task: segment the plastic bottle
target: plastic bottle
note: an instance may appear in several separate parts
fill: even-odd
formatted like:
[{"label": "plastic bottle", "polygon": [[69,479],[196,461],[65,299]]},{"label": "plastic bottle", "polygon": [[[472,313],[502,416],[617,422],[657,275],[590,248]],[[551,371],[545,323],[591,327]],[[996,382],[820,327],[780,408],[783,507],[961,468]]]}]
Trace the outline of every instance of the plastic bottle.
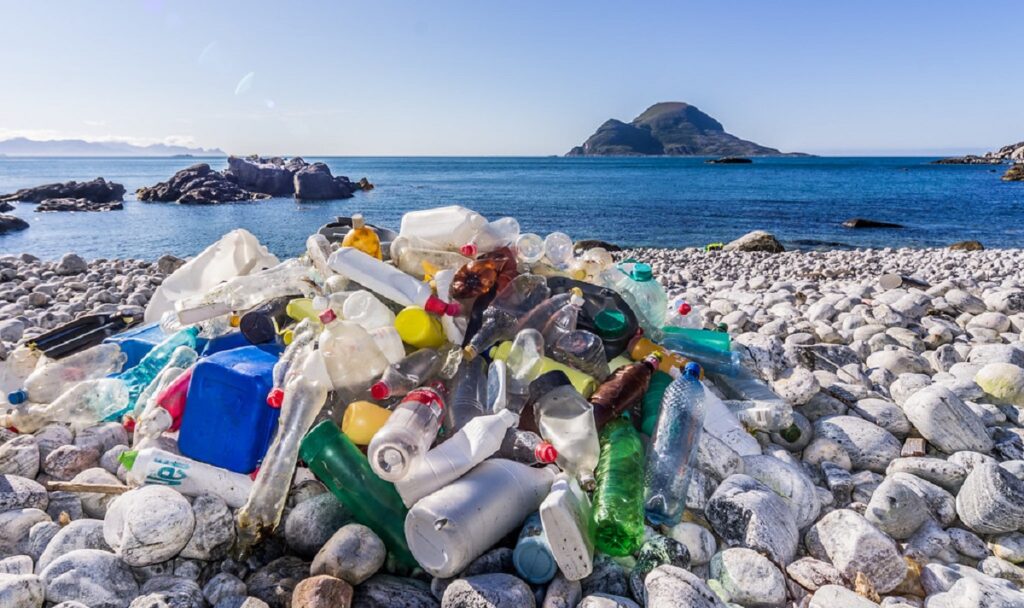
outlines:
[{"label": "plastic bottle", "polygon": [[[440,319],[447,341],[458,346],[463,344],[468,326],[468,319],[464,316],[455,316],[443,315]],[[450,269],[440,270],[434,274],[434,284],[439,298],[446,302],[451,302],[450,290],[454,277],[455,271]]]},{"label": "plastic bottle", "polygon": [[317,233],[308,237],[306,243],[306,254],[309,259],[314,271],[313,278],[317,285],[324,286],[328,280],[335,274],[329,266],[327,261],[331,251],[331,244],[324,235]]},{"label": "plastic bottle", "polygon": [[733,400],[726,404],[736,417],[748,428],[770,432],[778,431],[792,427],[792,407],[766,385],[740,365],[733,375],[715,374],[713,378],[717,387]]},{"label": "plastic bottle", "polygon": [[510,348],[505,361],[507,367],[508,379],[506,387],[507,407],[518,414],[522,409],[529,397],[529,385],[542,373],[544,354],[544,341],[542,335],[536,329],[526,329],[518,332]]},{"label": "plastic bottle", "polygon": [[138,398],[142,392],[156,377],[171,359],[176,349],[180,346],[186,346],[194,350],[196,348],[199,329],[193,326],[183,329],[169,336],[147,353],[136,366],[121,373],[116,377],[124,381],[129,390],[130,397],[124,411],[133,409]]},{"label": "plastic bottle", "polygon": [[624,556],[633,554],[640,546],[644,533],[643,477],[644,457],[643,445],[638,434],[626,420],[618,419],[610,422],[602,430],[600,436],[601,452],[597,472],[597,488],[594,494],[592,518],[596,549],[611,556]]},{"label": "plastic bottle", "polygon": [[[542,363],[540,373],[544,374],[552,371],[560,371],[566,374],[575,388],[585,397],[589,397],[598,388],[598,382],[592,377],[578,370],[574,369],[545,356],[541,359]],[[491,349],[490,354],[491,360],[503,360],[507,358],[512,346],[512,342],[504,342]]]},{"label": "plastic bottle", "polygon": [[574,287],[570,292],[568,301],[552,313],[541,329],[546,344],[554,344],[559,338],[576,330],[577,320],[584,303],[582,292]]},{"label": "plastic bottle", "polygon": [[443,207],[409,212],[403,215],[400,226],[399,236],[413,237],[432,243],[437,249],[456,251],[463,245],[467,243],[487,224],[487,220],[478,213],[460,206]]},{"label": "plastic bottle", "polygon": [[278,361],[274,366],[272,377],[273,387],[267,397],[267,403],[273,407],[280,407],[283,402],[284,394],[283,390],[289,374],[296,362],[301,363],[309,349],[307,345],[312,345],[317,337],[311,321],[302,321],[293,329],[293,339],[282,354]]},{"label": "plastic bottle", "polygon": [[200,296],[191,296],[178,301],[175,306],[179,323],[189,325],[230,314],[236,311],[245,311],[273,298],[299,293],[312,293],[308,280],[310,268],[295,257],[267,270],[237,277],[219,285]]},{"label": "plastic bottle", "polygon": [[584,280],[591,283],[599,284],[601,281],[601,275],[614,265],[614,260],[607,250],[601,247],[595,247],[585,251],[578,257],[574,261],[570,268],[570,273],[579,280]]},{"label": "plastic bottle", "polygon": [[426,279],[427,274],[435,274],[440,270],[456,270],[471,261],[468,257],[452,251],[436,249],[433,244],[412,237],[400,236],[390,243],[391,261],[402,271],[419,279]]},{"label": "plastic bottle", "polygon": [[157,375],[155,379],[148,384],[139,395],[132,410],[120,410],[111,408],[107,409],[107,419],[118,419],[127,413],[135,418],[140,417],[144,410],[155,405],[150,403],[172,380],[196,363],[198,355],[194,349],[184,345],[178,347],[174,350],[164,366]]},{"label": "plastic bottle", "polygon": [[359,250],[368,255],[380,260],[383,258],[381,249],[381,245],[379,237],[375,231],[365,225],[364,217],[357,213],[352,215],[351,220],[351,228],[342,240],[341,247],[352,247]]},{"label": "plastic bottle", "polygon": [[585,489],[592,490],[595,485],[594,472],[597,466],[600,448],[593,407],[571,386],[562,386],[552,390],[540,398],[534,406],[534,413],[542,437],[553,445],[558,451],[557,463],[562,469],[578,478]]},{"label": "plastic bottle", "polygon": [[326,363],[333,390],[342,392],[346,396],[350,398],[367,390],[372,382],[382,374],[389,364],[388,360],[381,352],[370,334],[359,324],[342,320],[337,320],[325,326],[319,337],[319,348]]},{"label": "plastic bottle", "polygon": [[658,366],[659,370],[666,373],[671,373],[674,368],[681,369],[690,361],[681,355],[669,350],[664,347],[641,335],[638,335],[628,344],[627,351],[630,357],[635,361],[641,361],[652,354],[656,354],[660,356],[660,360]]},{"label": "plastic bottle", "polygon": [[493,459],[485,461],[461,478],[420,500],[408,513],[405,520],[405,533],[411,551],[422,568],[435,577],[451,577],[462,571],[469,563],[522,523],[528,515],[536,510],[547,495],[556,473],[552,467],[532,468],[509,460]]},{"label": "plastic bottle", "polygon": [[127,480],[132,486],[151,485],[166,485],[187,496],[198,496],[204,494],[213,494],[222,498],[230,508],[238,508],[245,504],[253,485],[252,479],[247,475],[235,473],[156,448],[124,451],[117,459],[127,470]]},{"label": "plastic bottle", "polygon": [[649,437],[653,434],[658,418],[665,391],[673,381],[673,376],[657,369],[652,376],[647,389],[644,393],[640,407],[641,413],[639,424],[639,430]]},{"label": "plastic bottle", "polygon": [[7,403],[9,393],[17,390],[24,386],[24,382],[35,369],[43,357],[42,353],[23,344],[14,348],[4,362],[0,363],[0,405]]},{"label": "plastic bottle", "polygon": [[652,376],[658,365],[658,355],[650,355],[642,361],[618,369],[606,379],[588,399],[593,407],[594,418],[598,429],[602,428],[612,420],[619,417],[623,413],[636,407],[641,401],[644,393],[648,387]]},{"label": "plastic bottle", "polygon": [[374,436],[387,421],[391,414],[389,410],[371,402],[359,400],[349,403],[345,409],[342,421],[342,431],[355,445],[368,445]]},{"label": "plastic bottle", "polygon": [[517,326],[520,318],[549,297],[550,291],[543,276],[529,274],[524,274],[516,277],[495,296],[493,300],[483,313],[483,322],[468,344],[465,349],[466,357],[471,359],[500,341],[512,339],[515,335]]},{"label": "plastic bottle", "polygon": [[666,327],[663,333],[662,343],[664,347],[684,357],[699,361],[706,371],[726,375],[734,375],[740,371],[741,363],[740,353],[731,351],[729,346],[730,342],[728,334],[716,331],[673,327]]},{"label": "plastic bottle", "polygon": [[446,303],[433,294],[428,285],[392,266],[357,249],[344,247],[333,253],[329,259],[329,263],[332,269],[376,293],[403,306],[419,306],[434,314],[458,315],[461,310],[457,303]]},{"label": "plastic bottle", "polygon": [[155,402],[158,407],[168,412],[171,422],[167,430],[176,431],[180,427],[181,419],[185,407],[188,389],[194,368],[189,368],[175,378],[156,395]]},{"label": "plastic bottle", "polygon": [[406,356],[399,362],[391,365],[386,368],[380,380],[371,386],[370,393],[375,400],[382,400],[394,397],[400,397],[417,387],[423,385],[437,375],[443,362],[437,350],[426,348],[422,348]]},{"label": "plastic bottle", "polygon": [[464,245],[459,249],[462,254],[471,257],[490,252],[502,247],[509,247],[515,244],[520,234],[520,227],[518,221],[512,217],[503,217],[486,224]]},{"label": "plastic bottle", "polygon": [[[304,297],[297,297],[289,300],[285,308],[285,312],[288,318],[297,323],[308,319],[316,329],[322,328],[322,323],[319,318],[320,312],[313,304],[313,299]],[[286,320],[284,323],[288,324]]]},{"label": "plastic bottle", "polygon": [[685,509],[686,496],[697,454],[699,441],[705,417],[705,390],[700,380],[701,372],[699,365],[691,362],[665,391],[662,405],[647,453],[644,474],[644,501],[646,517],[653,523],[671,527],[679,523]]},{"label": "plastic bottle", "polygon": [[382,479],[393,482],[400,480],[417,466],[438,434],[445,405],[445,390],[440,383],[435,382],[430,386],[411,391],[393,411],[388,420],[370,442],[367,453],[371,467]]},{"label": "plastic bottle", "polygon": [[416,561],[409,551],[402,525],[406,517],[406,509],[393,484],[383,481],[372,471],[366,458],[355,444],[344,435],[332,421],[326,420],[316,425],[301,441],[300,456],[317,478],[324,483],[353,516],[357,522],[367,526],[377,534],[385,544],[393,557],[401,564],[407,567],[416,567]]},{"label": "plastic bottle", "polygon": [[705,388],[705,395],[706,413],[704,421],[704,430],[720,440],[735,451],[741,456],[760,455],[762,451],[760,444],[755,437],[746,430],[737,418],[714,392]]},{"label": "plastic bottle", "polygon": [[292,377],[285,388],[285,394],[275,435],[258,470],[252,490],[246,503],[237,513],[238,544],[243,550],[251,547],[277,527],[282,515],[299,455],[300,441],[312,425],[327,399],[329,380],[325,363],[319,351],[312,351],[307,354],[301,365],[301,372]]},{"label": "plastic bottle", "polygon": [[439,348],[447,341],[447,337],[439,317],[428,313],[423,308],[416,306],[407,306],[396,316],[395,327],[403,342],[417,348]]},{"label": "plastic bottle", "polygon": [[445,416],[443,426],[445,435],[450,436],[458,431],[471,420],[485,413],[487,405],[487,364],[481,357],[473,360],[462,362],[454,378],[448,406],[444,411]]},{"label": "plastic bottle", "polygon": [[695,309],[691,304],[684,299],[680,298],[674,302],[672,308],[666,315],[665,326],[680,328],[684,328],[701,329],[703,325],[700,316],[699,310]]},{"label": "plastic bottle", "polygon": [[528,517],[524,523],[513,552],[512,559],[514,567],[521,578],[531,584],[540,585],[550,581],[558,571],[558,567],[554,557],[538,513],[534,513]]},{"label": "plastic bottle", "polygon": [[591,512],[591,505],[588,497],[570,476],[563,473],[556,477],[549,494],[540,506],[539,515],[552,555],[564,577],[571,581],[580,580],[592,574],[594,547],[590,528]]},{"label": "plastic bottle", "polygon": [[567,235],[561,232],[554,232],[547,235],[544,240],[544,250],[545,258],[556,268],[562,270],[567,269],[573,261],[574,256],[572,239]]},{"label": "plastic bottle", "polygon": [[454,299],[467,299],[479,297],[495,288],[501,273],[505,271],[506,265],[513,263],[509,258],[502,256],[497,256],[470,261],[457,270],[449,290],[450,297]]},{"label": "plastic bottle", "polygon": [[514,428],[509,428],[506,433],[499,448],[495,453],[496,457],[513,461],[532,466],[543,464],[554,464],[558,457],[557,449],[549,442],[544,440],[536,433],[530,431]]},{"label": "plastic bottle", "polygon": [[127,388],[120,380],[109,378],[90,379],[75,384],[52,402],[44,403],[30,403],[0,416],[0,427],[14,427],[21,433],[31,433],[51,422],[69,423],[74,431],[80,430],[102,421],[107,410],[119,410],[127,404],[129,395]]},{"label": "plastic bottle", "polygon": [[103,377],[121,370],[126,358],[117,345],[106,343],[75,353],[57,361],[49,361],[38,367],[24,379],[23,388],[8,394],[8,401],[13,405],[21,404],[27,400],[36,403],[50,403],[74,385],[81,381]]},{"label": "plastic bottle", "polygon": [[597,335],[585,330],[575,330],[560,336],[553,344],[546,342],[548,353],[551,358],[583,372],[602,382],[610,373],[605,346],[601,339]]},{"label": "plastic bottle", "polygon": [[564,293],[553,296],[543,301],[532,308],[520,319],[516,328],[518,332],[524,329],[534,329],[541,332],[545,330],[551,322],[560,312],[563,308],[569,305],[573,297],[579,294],[569,293]]},{"label": "plastic bottle", "polygon": [[248,342],[252,344],[261,344],[274,341],[287,325],[291,325],[291,320],[287,313],[290,302],[296,297],[289,295],[270,300],[250,310],[241,316],[238,323],[239,330]]},{"label": "plastic bottle", "polygon": [[668,303],[667,295],[660,283],[654,279],[651,267],[644,263],[635,263],[627,276],[627,280],[621,283],[619,288],[637,315],[641,326],[647,335],[654,337],[658,337],[664,324]]},{"label": "plastic bottle", "polygon": [[530,264],[536,263],[542,259],[544,255],[544,241],[539,235],[531,233],[527,233],[519,235],[515,242],[515,248],[518,260],[523,263]]},{"label": "plastic bottle", "polygon": [[507,431],[517,423],[517,416],[507,409],[497,413],[474,418],[465,424],[463,428],[444,442],[430,450],[416,463],[408,474],[394,484],[407,507],[411,507],[420,499],[450,484],[496,452],[500,446]]}]

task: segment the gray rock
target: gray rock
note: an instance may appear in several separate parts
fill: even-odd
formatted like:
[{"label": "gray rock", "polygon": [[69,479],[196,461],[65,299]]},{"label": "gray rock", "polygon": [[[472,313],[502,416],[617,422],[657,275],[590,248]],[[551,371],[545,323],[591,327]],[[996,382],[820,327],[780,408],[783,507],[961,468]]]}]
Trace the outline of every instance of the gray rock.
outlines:
[{"label": "gray rock", "polygon": [[344,526],[335,533],[315,556],[310,571],[311,575],[327,574],[343,580],[353,585],[358,585],[372,576],[383,566],[386,556],[386,549],[383,543],[373,531],[360,524],[349,524]]},{"label": "gray rock", "polygon": [[817,590],[812,597],[810,602],[808,608],[879,608],[878,604],[867,599],[844,587],[836,585],[826,585]]},{"label": "gray rock", "polygon": [[43,585],[39,577],[31,574],[0,574],[0,606],[8,606],[12,608],[42,608],[45,597]]},{"label": "gray rock", "polygon": [[285,520],[285,535],[289,548],[301,557],[312,558],[320,548],[324,546],[336,531],[352,519],[351,515],[332,493],[323,493],[301,502],[290,511]]},{"label": "gray rock", "polygon": [[43,470],[52,478],[59,481],[68,481],[83,471],[96,466],[99,461],[99,452],[94,448],[88,447],[84,448],[76,445],[64,445],[50,452],[44,459]]},{"label": "gray rock", "polygon": [[713,534],[706,528],[698,524],[687,522],[681,522],[666,532],[672,538],[687,548],[693,565],[703,565],[709,563],[717,548],[717,543]]},{"label": "gray rock", "polygon": [[869,398],[858,401],[851,407],[859,416],[884,429],[897,437],[904,437],[911,431],[911,424],[901,408],[895,404],[882,399]]},{"label": "gray rock", "polygon": [[948,591],[929,596],[926,608],[1018,608],[1024,605],[1024,594],[1018,590],[994,585],[972,578],[965,577],[956,581]]},{"label": "gray rock", "polygon": [[31,479],[15,475],[5,474],[0,476],[0,513],[16,509],[32,508],[41,510],[45,510],[48,504],[48,496],[44,487]]},{"label": "gray rock", "polygon": [[20,435],[0,445],[0,474],[7,475],[13,475],[30,479],[34,479],[40,469],[40,453],[38,444],[35,437],[31,435]]},{"label": "gray rock", "polygon": [[88,265],[86,261],[76,254],[72,253],[66,253],[59,261],[55,270],[58,275],[67,276],[85,273],[88,269]]},{"label": "gray rock", "polygon": [[60,519],[62,514],[72,520],[80,519],[85,516],[81,500],[77,493],[61,491],[54,491],[49,493],[49,502],[46,512],[55,520]]},{"label": "gray rock", "polygon": [[532,607],[536,605],[533,593],[528,585],[520,579],[509,574],[495,573],[474,576],[455,580],[446,589],[441,604],[442,608],[517,608]]},{"label": "gray rock", "polygon": [[195,519],[191,506],[181,494],[165,486],[143,486],[120,495],[111,505],[104,521],[104,536],[108,544],[129,566],[144,566],[165,561],[175,556],[186,546],[194,531]]},{"label": "gray rock", "polygon": [[854,416],[834,416],[820,419],[814,425],[815,435],[836,441],[847,452],[854,468],[870,470],[876,472],[883,472],[891,461],[899,457],[901,448],[900,442],[889,432],[875,424]]},{"label": "gray rock", "polygon": [[191,504],[195,519],[195,525],[191,537],[180,553],[179,557],[209,561],[223,559],[235,540],[235,527],[232,512],[223,499],[216,495],[204,494],[195,498]]},{"label": "gray rock", "polygon": [[114,554],[96,549],[79,549],[55,558],[40,574],[46,589],[46,599],[51,602],[74,600],[82,602],[91,608],[124,608],[140,591],[129,567]]},{"label": "gray rock", "polygon": [[436,608],[440,605],[431,593],[428,585],[418,580],[378,574],[356,587],[353,597],[353,606],[359,608]]},{"label": "gray rock", "polygon": [[1000,558],[1011,562],[1017,564],[1024,562],[1024,534],[1017,532],[1011,532],[1009,533],[996,536],[991,538],[988,545],[994,555]]},{"label": "gray rock", "polygon": [[206,603],[200,588],[195,581],[171,576],[159,576],[150,579],[144,583],[140,591],[141,595],[133,600],[128,608],[206,608]]},{"label": "gray rock", "polygon": [[690,608],[726,608],[725,604],[708,586],[702,579],[683,569],[675,566],[665,565],[657,568],[650,573],[645,580],[647,595],[646,608],[675,608],[683,606]]},{"label": "gray rock", "polygon": [[983,540],[975,534],[966,530],[959,528],[950,528],[946,531],[949,536],[953,547],[957,552],[972,559],[979,560],[988,556],[989,552],[988,548]]},{"label": "gray rock", "polygon": [[33,561],[31,557],[27,555],[20,555],[1,559],[0,560],[0,574],[12,574],[16,575],[33,573]]},{"label": "gray rock", "polygon": [[907,373],[925,373],[931,370],[929,363],[922,357],[911,350],[900,347],[889,350],[880,350],[869,356],[866,362],[867,368],[885,368],[897,376]]},{"label": "gray rock", "polygon": [[51,540],[62,528],[59,523],[47,520],[40,520],[29,529],[28,538],[22,548],[25,554],[34,561],[37,561],[43,553]]},{"label": "gray rock", "polygon": [[778,494],[789,507],[793,514],[798,528],[805,528],[815,521],[820,511],[814,484],[799,466],[790,463],[768,455],[743,457],[745,474],[766,485]]},{"label": "gray rock", "polygon": [[900,540],[909,538],[929,518],[929,512],[923,499],[907,485],[894,478],[887,478],[874,491],[865,513],[867,520],[892,537]]},{"label": "gray rock", "polygon": [[[109,505],[117,498],[117,494],[83,493],[79,493],[83,510],[87,516],[97,519],[104,519]],[[74,477],[71,481],[74,483],[123,485],[118,478],[100,467],[85,470]]]},{"label": "gray rock", "polygon": [[767,486],[753,478],[745,475],[732,475],[724,481],[711,497],[705,510],[706,517],[718,535],[730,545],[741,546],[764,552],[777,563],[786,564],[793,560],[799,540],[798,527],[792,511],[781,498]]},{"label": "gray rock", "polygon": [[840,585],[844,583],[841,573],[832,565],[827,562],[810,557],[805,557],[790,563],[786,568],[786,572],[792,580],[809,591],[814,591],[825,585]]},{"label": "gray rock", "polygon": [[863,572],[878,593],[885,593],[895,588],[906,577],[907,567],[894,541],[876,528],[860,514],[848,509],[840,509],[827,514],[810,529],[807,542],[819,545],[832,563],[849,582],[853,583],[858,572]]},{"label": "gray rock", "polygon": [[575,605],[575,608],[640,608],[640,605],[635,602],[631,599],[621,596],[598,593],[597,594],[589,595],[583,598],[579,603]]},{"label": "gray rock", "polygon": [[38,509],[30,508],[26,509],[14,509],[0,513],[0,558],[27,553],[29,546],[31,528],[41,522],[49,522],[50,518],[46,513]]},{"label": "gray rock", "polygon": [[118,445],[127,445],[129,441],[127,432],[121,424],[113,422],[108,422],[82,429],[75,435],[74,444],[83,448],[94,448],[100,455]]},{"label": "gray rock", "polygon": [[582,588],[579,581],[570,581],[563,576],[559,571],[548,585],[540,608],[576,608],[582,599]]},{"label": "gray rock", "polygon": [[205,585],[202,590],[204,596],[208,603],[212,605],[216,605],[223,599],[233,597],[245,597],[247,592],[246,584],[235,575],[225,572],[220,572],[212,577]]},{"label": "gray rock", "polygon": [[990,576],[1007,580],[1019,587],[1024,585],[1024,569],[1004,559],[995,556],[991,556],[984,559],[979,563],[978,568],[984,573]]},{"label": "gray rock", "polygon": [[309,575],[309,563],[293,556],[285,556],[272,561],[249,576],[246,582],[248,591],[251,595],[264,601],[273,608],[283,608],[287,606],[292,596],[295,586]]},{"label": "gray rock", "polygon": [[34,433],[39,447],[41,460],[46,458],[49,453],[61,446],[73,443],[74,436],[71,430],[65,426],[58,424],[51,424],[43,427]]},{"label": "gray rock", "polygon": [[103,521],[91,519],[81,519],[72,522],[62,528],[50,541],[37,561],[35,572],[40,573],[58,557],[75,550],[84,549],[93,549],[109,551],[109,547],[103,536]]},{"label": "gray rock", "polygon": [[973,531],[982,534],[992,534],[1010,532],[1024,527],[1024,482],[1002,468],[990,462],[976,465],[968,476],[956,497],[956,510],[962,522]]},{"label": "gray rock", "polygon": [[929,443],[946,453],[969,450],[985,453],[991,451],[993,445],[981,420],[963,401],[947,388],[937,385],[932,385],[917,392],[904,404],[904,412],[914,426]]},{"label": "gray rock", "polygon": [[973,347],[967,357],[968,362],[982,366],[993,363],[1007,363],[1015,365],[1019,367],[1024,367],[1024,348],[1017,344],[980,344]]},{"label": "gray rock", "polygon": [[770,606],[782,606],[786,600],[786,584],[784,576],[772,562],[753,550],[742,548],[731,548],[721,552],[714,556],[710,563],[711,574],[725,593],[728,601],[743,605]]},{"label": "gray rock", "polygon": [[886,476],[901,472],[911,474],[937,485],[951,492],[957,492],[966,478],[967,472],[965,468],[951,461],[928,457],[908,457],[895,459],[886,469]]}]

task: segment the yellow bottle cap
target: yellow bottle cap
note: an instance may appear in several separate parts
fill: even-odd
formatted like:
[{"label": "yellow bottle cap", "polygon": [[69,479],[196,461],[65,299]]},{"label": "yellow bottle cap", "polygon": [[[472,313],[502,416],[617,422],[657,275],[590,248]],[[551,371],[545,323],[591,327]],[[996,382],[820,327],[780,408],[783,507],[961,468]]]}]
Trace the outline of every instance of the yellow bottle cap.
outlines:
[{"label": "yellow bottle cap", "polygon": [[342,425],[342,431],[355,445],[368,445],[372,438],[388,419],[392,412],[374,403],[367,401],[354,401],[348,405],[343,416]]}]

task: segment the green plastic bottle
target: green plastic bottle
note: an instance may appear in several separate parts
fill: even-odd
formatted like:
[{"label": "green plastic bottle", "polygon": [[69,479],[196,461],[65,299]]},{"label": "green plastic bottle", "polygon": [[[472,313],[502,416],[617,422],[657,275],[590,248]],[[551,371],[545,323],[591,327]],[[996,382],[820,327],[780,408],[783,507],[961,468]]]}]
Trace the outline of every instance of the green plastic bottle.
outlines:
[{"label": "green plastic bottle", "polygon": [[303,439],[300,445],[300,456],[314,474],[354,516],[355,521],[367,526],[381,538],[399,564],[412,568],[418,566],[405,541],[404,524],[407,511],[394,485],[381,479],[372,471],[366,457],[338,427],[332,420],[325,420],[313,428]]},{"label": "green plastic bottle", "polygon": [[640,436],[626,419],[619,418],[608,423],[600,433],[601,452],[596,475],[598,484],[594,495],[593,522],[596,549],[613,557],[631,555],[640,547],[644,534],[643,476],[644,468],[644,451]]},{"label": "green plastic bottle", "polygon": [[654,372],[647,390],[643,396],[641,404],[640,431],[647,436],[651,436],[656,425],[664,392],[673,380],[672,376],[659,370]]}]

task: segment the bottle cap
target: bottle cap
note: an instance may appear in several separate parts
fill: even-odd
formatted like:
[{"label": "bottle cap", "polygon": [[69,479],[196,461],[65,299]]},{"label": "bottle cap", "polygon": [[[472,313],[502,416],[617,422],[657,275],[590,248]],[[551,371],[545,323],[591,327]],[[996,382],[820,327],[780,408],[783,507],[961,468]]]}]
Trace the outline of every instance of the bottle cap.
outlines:
[{"label": "bottle cap", "polygon": [[22,390],[18,390],[12,392],[8,394],[8,402],[13,405],[19,405],[27,400],[27,395],[26,391]]},{"label": "bottle cap", "polygon": [[478,249],[476,245],[472,243],[468,243],[460,247],[460,253],[465,256],[470,257],[475,257],[477,253]]},{"label": "bottle cap", "polygon": [[430,295],[423,306],[423,309],[435,315],[442,315],[457,316],[461,311],[461,306],[456,302],[445,302],[436,296]]},{"label": "bottle cap", "polygon": [[692,306],[686,301],[681,301],[677,309],[677,311],[680,315],[685,316],[689,314],[692,310]]},{"label": "bottle cap", "polygon": [[362,214],[357,213],[352,215],[351,220],[351,224],[353,229],[362,229],[365,225],[365,220]]},{"label": "bottle cap", "polygon": [[138,454],[138,450],[128,450],[122,453],[118,456],[118,460],[127,470],[132,470]]},{"label": "bottle cap", "polygon": [[391,394],[391,390],[389,386],[382,381],[380,381],[372,385],[370,389],[371,395],[374,399],[379,400],[387,399]]},{"label": "bottle cap", "polygon": [[318,316],[319,320],[325,325],[335,320],[337,317],[336,313],[332,309],[328,308],[321,312]]},{"label": "bottle cap", "polygon": [[702,372],[701,366],[695,362],[690,362],[685,365],[683,370],[683,374],[687,379],[692,380],[699,380],[701,376]]},{"label": "bottle cap", "polygon": [[126,415],[122,422],[122,426],[126,432],[130,433],[134,432],[136,425],[136,421],[131,415]]},{"label": "bottle cap", "polygon": [[605,309],[598,313],[594,318],[595,328],[599,336],[603,338],[618,338],[627,328],[627,322],[625,314],[617,310]]},{"label": "bottle cap", "polygon": [[276,409],[281,407],[283,403],[284,395],[284,391],[280,388],[273,388],[269,393],[267,397],[267,404],[271,407]]},{"label": "bottle cap", "polygon": [[546,441],[543,441],[537,445],[535,449],[535,455],[538,461],[545,464],[549,464],[554,463],[558,455],[557,449],[550,443]]},{"label": "bottle cap", "polygon": [[639,282],[644,282],[653,280],[653,272],[651,266],[645,263],[636,263],[633,267],[631,274],[632,279]]},{"label": "bottle cap", "polygon": [[476,349],[472,345],[468,345],[463,348],[463,356],[464,360],[469,361],[473,360],[478,354]]}]

